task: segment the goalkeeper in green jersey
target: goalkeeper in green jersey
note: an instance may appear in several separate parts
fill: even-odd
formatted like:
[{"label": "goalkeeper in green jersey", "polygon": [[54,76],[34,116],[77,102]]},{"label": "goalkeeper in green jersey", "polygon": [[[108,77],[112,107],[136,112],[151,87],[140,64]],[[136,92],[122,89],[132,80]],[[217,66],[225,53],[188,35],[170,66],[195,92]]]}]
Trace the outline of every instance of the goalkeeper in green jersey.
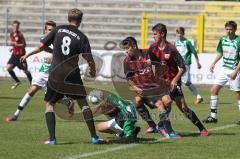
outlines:
[{"label": "goalkeeper in green jersey", "polygon": [[128,142],[132,142],[136,141],[137,135],[140,131],[140,127],[136,127],[135,125],[137,120],[136,110],[133,104],[128,101],[124,100],[118,96],[117,96],[113,94],[105,94],[103,91],[99,90],[93,90],[93,91],[88,94],[90,95],[94,95],[98,100],[99,101],[97,105],[91,109],[93,114],[99,113],[102,114],[106,115],[110,120],[106,121],[107,122],[102,122],[97,125],[97,129],[99,132],[112,133],[121,136],[123,141]]},{"label": "goalkeeper in green jersey", "polygon": [[189,89],[195,97],[196,99],[194,102],[194,104],[198,104],[204,101],[202,97],[195,86],[191,81],[190,71],[191,61],[191,55],[193,54],[196,60],[197,68],[200,69],[201,69],[201,64],[199,63],[199,59],[197,53],[197,52],[191,43],[188,39],[184,37],[185,33],[185,29],[182,27],[178,27],[176,30],[176,34],[177,38],[174,42],[174,45],[183,58],[185,62],[185,66],[186,70],[184,74],[181,78],[181,80]]}]

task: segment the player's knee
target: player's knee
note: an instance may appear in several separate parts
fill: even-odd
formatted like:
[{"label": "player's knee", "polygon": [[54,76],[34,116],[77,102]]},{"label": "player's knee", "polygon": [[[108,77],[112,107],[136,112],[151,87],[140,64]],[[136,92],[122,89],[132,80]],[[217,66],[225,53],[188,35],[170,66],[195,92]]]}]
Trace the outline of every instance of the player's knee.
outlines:
[{"label": "player's knee", "polygon": [[172,101],[170,97],[171,96],[164,96],[162,99],[162,101],[165,107],[170,107],[172,103]]},{"label": "player's knee", "polygon": [[9,73],[10,72],[13,70],[11,67],[7,67],[6,69]]},{"label": "player's knee", "polygon": [[46,112],[54,112],[54,105],[49,103],[47,103],[46,106]]},{"label": "player's knee", "polygon": [[215,85],[211,88],[210,92],[212,96],[215,95],[219,94],[218,93],[218,89],[219,91],[218,86],[215,86]]}]

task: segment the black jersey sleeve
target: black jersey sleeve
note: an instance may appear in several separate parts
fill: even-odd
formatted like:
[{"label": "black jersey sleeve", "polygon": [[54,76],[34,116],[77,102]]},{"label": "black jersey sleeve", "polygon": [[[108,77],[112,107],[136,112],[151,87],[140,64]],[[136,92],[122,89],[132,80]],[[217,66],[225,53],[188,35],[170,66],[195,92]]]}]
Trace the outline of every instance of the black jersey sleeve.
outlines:
[{"label": "black jersey sleeve", "polygon": [[57,31],[57,28],[53,28],[55,29],[53,30],[44,38],[39,41],[44,44],[46,46],[51,46],[49,45],[53,44],[54,38]]},{"label": "black jersey sleeve", "polygon": [[176,62],[178,67],[181,68],[185,69],[185,62],[183,58],[180,53],[176,50],[174,50],[172,56],[173,54],[174,61]]},{"label": "black jersey sleeve", "polygon": [[91,49],[89,41],[87,37],[85,35],[81,41],[81,44],[79,45],[83,46],[81,48],[81,53],[83,54],[87,53],[87,54],[91,53]]}]

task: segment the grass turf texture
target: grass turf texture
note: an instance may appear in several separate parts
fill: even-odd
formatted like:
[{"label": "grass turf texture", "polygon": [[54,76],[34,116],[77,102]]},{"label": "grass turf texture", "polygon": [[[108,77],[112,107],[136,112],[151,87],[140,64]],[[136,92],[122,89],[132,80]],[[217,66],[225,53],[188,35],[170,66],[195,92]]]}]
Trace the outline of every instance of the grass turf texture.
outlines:
[{"label": "grass turf texture", "polygon": [[[149,158],[153,159],[158,158],[173,159],[200,159],[204,158],[219,159],[232,159],[240,158],[239,144],[240,136],[240,132],[239,125],[234,125],[233,127],[214,131],[210,131],[210,136],[206,137],[200,137],[192,132],[198,132],[197,128],[192,125],[176,107],[174,103],[172,109],[171,118],[174,129],[179,133],[183,134],[188,137],[180,139],[161,140],[150,144],[143,144],[147,141],[152,141],[162,136],[158,134],[144,135],[143,130],[146,125],[139,117],[138,124],[142,129],[138,136],[140,144],[134,145],[126,145],[114,143],[107,145],[91,145],[90,138],[85,122],[67,121],[57,118],[57,125],[56,132],[58,145],[54,146],[47,145],[43,145],[42,142],[48,135],[44,117],[45,105],[43,99],[44,95],[43,91],[38,92],[20,116],[17,122],[5,122],[5,118],[11,114],[16,110],[18,104],[28,89],[29,85],[26,81],[15,90],[10,89],[12,83],[8,80],[1,80],[0,99],[0,159],[22,159],[26,158],[41,159],[70,159],[71,157],[75,159],[85,157],[89,159],[94,158],[102,159],[109,158],[114,159],[131,158],[144,159]],[[236,123],[240,120],[235,95],[227,88],[223,88],[219,95],[218,124],[205,125],[210,130],[214,128]],[[205,103],[197,105],[192,105],[194,98],[187,88],[183,87],[187,103],[196,113],[201,120],[209,115],[209,87],[201,87],[200,85],[199,90],[204,98]],[[90,82],[90,86],[96,86],[107,90],[114,91],[110,84],[99,84],[95,85]],[[98,133],[98,136],[112,140],[118,139],[111,135]],[[159,121],[155,110],[151,110],[154,120]],[[96,120],[106,118],[99,116]],[[125,91],[126,96],[128,96],[128,91]]]}]

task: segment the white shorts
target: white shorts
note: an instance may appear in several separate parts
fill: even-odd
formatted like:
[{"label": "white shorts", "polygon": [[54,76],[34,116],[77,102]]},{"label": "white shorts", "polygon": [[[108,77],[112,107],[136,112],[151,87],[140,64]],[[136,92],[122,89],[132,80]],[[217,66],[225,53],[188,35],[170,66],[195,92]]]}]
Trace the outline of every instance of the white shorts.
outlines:
[{"label": "white shorts", "polygon": [[46,87],[46,86],[48,79],[49,74],[48,73],[40,72],[39,72],[36,77],[34,77],[32,81],[32,85],[35,85],[43,88]]},{"label": "white shorts", "polygon": [[190,73],[190,65],[185,65],[186,70],[182,77],[181,78],[182,83],[186,84],[187,83],[191,82]]},{"label": "white shorts", "polygon": [[120,134],[124,131],[123,130],[117,123],[114,117],[113,119],[112,119],[108,121],[107,120],[107,124],[108,128],[117,133]]},{"label": "white shorts", "polygon": [[230,88],[231,90],[236,91],[240,91],[240,74],[239,72],[235,80],[231,80],[230,76],[233,71],[234,70],[225,69],[227,68],[223,68],[222,67],[221,72],[219,72],[215,80],[214,79],[214,84],[218,85],[223,86],[228,82],[229,82]]}]

